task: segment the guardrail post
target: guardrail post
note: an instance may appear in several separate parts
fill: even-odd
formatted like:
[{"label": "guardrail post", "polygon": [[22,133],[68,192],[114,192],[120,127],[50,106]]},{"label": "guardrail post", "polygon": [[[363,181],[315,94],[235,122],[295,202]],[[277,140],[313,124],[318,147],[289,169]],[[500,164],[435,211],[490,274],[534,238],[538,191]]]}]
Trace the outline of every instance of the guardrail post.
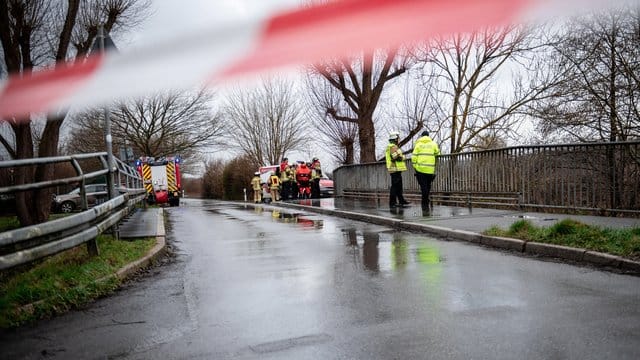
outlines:
[{"label": "guardrail post", "polygon": [[517,197],[518,197],[517,201],[517,205],[520,210],[523,206],[523,194],[520,192],[518,192]]},{"label": "guardrail post", "polygon": [[95,239],[89,240],[86,244],[88,253],[91,257],[98,256],[99,256],[99,250],[97,242],[97,238],[93,238]]}]

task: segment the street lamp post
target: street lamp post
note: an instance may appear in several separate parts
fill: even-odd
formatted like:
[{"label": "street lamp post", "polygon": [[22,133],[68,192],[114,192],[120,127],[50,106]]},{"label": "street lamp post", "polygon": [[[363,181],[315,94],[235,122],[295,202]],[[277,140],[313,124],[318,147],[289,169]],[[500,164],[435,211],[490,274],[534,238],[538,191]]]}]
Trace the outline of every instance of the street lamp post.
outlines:
[{"label": "street lamp post", "polygon": [[[107,153],[107,162],[109,170],[107,180],[109,199],[111,199],[117,196],[115,191],[114,176],[113,176],[115,165],[113,154],[113,148],[111,131],[110,112],[109,108],[105,105],[104,110],[105,132],[106,149]],[[100,52],[104,54],[105,48],[105,41],[104,26],[101,24],[98,29],[98,36],[100,47]]]},{"label": "street lamp post", "polygon": [[[114,179],[115,162],[113,155],[113,149],[110,116],[110,111],[109,107],[105,105],[104,110],[105,132],[105,137],[107,156],[108,173],[107,176],[108,198],[111,200],[117,196]],[[105,38],[104,27],[101,23],[98,28],[98,37],[101,54],[104,54],[105,50]],[[117,224],[112,228],[115,238],[119,239],[119,233]]]}]

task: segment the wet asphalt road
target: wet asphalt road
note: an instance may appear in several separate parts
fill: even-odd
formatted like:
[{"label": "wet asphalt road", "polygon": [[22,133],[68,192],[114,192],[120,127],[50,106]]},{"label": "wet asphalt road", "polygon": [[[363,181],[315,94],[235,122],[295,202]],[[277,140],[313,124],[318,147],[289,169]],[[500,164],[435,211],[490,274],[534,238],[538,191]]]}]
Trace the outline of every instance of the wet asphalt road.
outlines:
[{"label": "wet asphalt road", "polygon": [[140,279],[127,284],[121,291],[87,308],[13,332],[0,334],[0,358],[121,359],[570,359],[640,359],[640,278],[525,257],[464,243],[444,241],[354,221],[282,210],[242,208],[222,203],[189,200],[179,208],[168,209],[168,241],[175,248],[176,258]]}]

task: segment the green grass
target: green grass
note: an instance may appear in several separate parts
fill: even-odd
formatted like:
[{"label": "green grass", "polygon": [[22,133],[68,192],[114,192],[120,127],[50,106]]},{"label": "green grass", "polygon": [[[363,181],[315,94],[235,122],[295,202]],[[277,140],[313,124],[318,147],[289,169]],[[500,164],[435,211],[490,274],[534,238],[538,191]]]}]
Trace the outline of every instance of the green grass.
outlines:
[{"label": "green grass", "polygon": [[98,238],[100,256],[90,258],[84,245],[53,256],[24,272],[0,273],[0,327],[5,328],[14,327],[52,316],[83,305],[111,292],[119,286],[119,281],[114,277],[104,278],[114,273],[124,265],[142,257],[155,245],[155,239],[144,239],[133,241],[117,241],[110,236],[102,235]]},{"label": "green grass", "polygon": [[8,231],[11,230],[16,229],[20,227],[20,224],[16,216],[0,216],[0,232]]},{"label": "green grass", "polygon": [[507,230],[494,226],[485,231],[485,235],[517,238],[523,240],[554,244],[585,249],[602,252],[634,259],[640,259],[640,228],[613,229],[587,225],[571,219],[565,219],[549,227],[537,227],[527,220],[521,220],[514,223]]}]

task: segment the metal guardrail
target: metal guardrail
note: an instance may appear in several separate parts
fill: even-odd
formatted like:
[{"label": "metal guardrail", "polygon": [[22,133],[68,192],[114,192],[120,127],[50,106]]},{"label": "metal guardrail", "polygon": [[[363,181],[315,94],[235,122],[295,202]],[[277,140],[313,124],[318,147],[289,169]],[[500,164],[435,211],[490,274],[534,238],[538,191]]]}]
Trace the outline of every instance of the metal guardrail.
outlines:
[{"label": "metal guardrail", "polygon": [[[640,215],[640,141],[623,142],[524,146],[439,156],[437,160],[437,174],[432,187],[433,200],[473,203],[478,206],[489,205],[491,198],[497,203],[504,203],[503,199],[512,200],[518,198],[517,206],[524,209],[561,210],[569,212],[588,212],[602,214],[612,214]],[[335,196],[347,196],[355,191],[384,194],[388,195],[390,180],[384,162],[343,166],[334,171]],[[409,194],[416,194],[420,191],[409,159],[406,164],[409,170],[403,173],[404,190]]]},{"label": "metal guardrail", "polygon": [[[80,194],[86,206],[86,194],[84,190],[87,180],[91,180],[109,174],[106,151],[98,153],[80,154],[76,155],[4,161],[0,161],[0,169],[7,168],[14,168],[48,164],[70,163],[76,172],[75,176],[33,183],[4,186],[0,188],[0,194],[8,194],[17,192],[78,183],[81,190]],[[137,189],[143,187],[142,180],[140,176],[134,168],[115,158],[115,168],[113,169],[116,179],[115,188],[124,192],[130,189]],[[81,165],[81,161],[90,161],[97,160],[101,167],[101,169],[85,173]],[[82,209],[86,209],[85,205]]]},{"label": "metal guardrail", "polygon": [[[90,154],[6,161],[0,162],[0,168],[14,168],[25,166],[62,163],[66,162],[71,163],[76,172],[76,176],[28,184],[22,184],[0,187],[0,194],[7,194],[50,187],[65,184],[79,183],[83,212],[59,219],[0,233],[0,270],[31,262],[86,243],[90,255],[99,254],[95,238],[108,229],[117,225],[146,195],[142,179],[135,169],[116,158],[113,171],[116,187],[122,194],[92,208],[87,210],[87,201],[85,187],[86,181],[108,174],[107,152]],[[102,167],[101,169],[85,173],[79,163],[84,160],[97,160]]]},{"label": "metal guardrail", "polygon": [[31,262],[77,246],[86,242],[90,253],[97,253],[96,237],[122,220],[136,204],[144,199],[145,194],[142,190],[139,195],[124,194],[86,211],[63,218],[6,232],[0,233],[0,270],[6,269]]}]

